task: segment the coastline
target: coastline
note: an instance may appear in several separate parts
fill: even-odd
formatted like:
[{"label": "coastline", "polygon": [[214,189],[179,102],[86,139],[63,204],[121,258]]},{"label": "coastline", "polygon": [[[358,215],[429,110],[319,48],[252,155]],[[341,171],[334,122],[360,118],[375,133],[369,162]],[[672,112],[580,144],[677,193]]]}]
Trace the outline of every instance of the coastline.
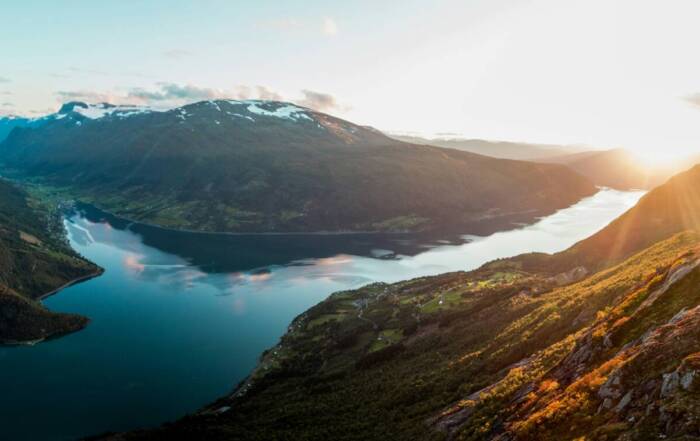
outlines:
[{"label": "coastline", "polygon": [[42,301],[49,297],[58,293],[62,290],[74,285],[81,283],[100,276],[106,272],[104,268],[100,267],[93,263],[93,264],[99,268],[95,271],[89,274],[72,279],[60,286],[35,298],[36,301]]},{"label": "coastline", "polygon": [[[75,203],[90,206],[113,217],[130,223],[127,228],[133,224],[168,231],[193,234],[208,235],[247,236],[333,236],[356,235],[403,235],[407,234],[418,235],[486,235],[505,230],[510,226],[516,227],[529,225],[542,218],[553,214],[560,210],[565,209],[586,199],[595,196],[597,192],[583,197],[566,206],[545,210],[532,209],[481,218],[470,223],[466,223],[461,227],[451,227],[444,230],[437,229],[419,230],[394,230],[390,231],[372,230],[307,231],[242,232],[220,231],[209,231],[165,226],[124,216],[109,210],[97,204],[76,199]],[[477,231],[464,231],[472,229]]]}]

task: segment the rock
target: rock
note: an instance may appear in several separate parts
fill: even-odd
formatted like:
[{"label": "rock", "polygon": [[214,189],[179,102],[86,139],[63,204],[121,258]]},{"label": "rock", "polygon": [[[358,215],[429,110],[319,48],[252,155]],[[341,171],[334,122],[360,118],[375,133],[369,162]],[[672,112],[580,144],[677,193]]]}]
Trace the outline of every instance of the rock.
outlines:
[{"label": "rock", "polygon": [[666,397],[674,393],[678,389],[680,382],[680,375],[675,371],[667,374],[663,374],[663,381],[660,393],[661,397]]},{"label": "rock", "polygon": [[615,408],[615,411],[618,413],[622,411],[631,401],[632,396],[633,392],[632,390],[629,390],[623,397]]},{"label": "rock", "polygon": [[599,388],[598,393],[598,397],[606,399],[616,399],[621,396],[621,392],[619,391],[619,387],[621,383],[619,376],[614,375],[609,377],[605,383]]},{"label": "rock", "polygon": [[691,387],[693,383],[694,377],[696,373],[697,372],[693,370],[687,372],[681,377],[680,382],[681,387],[685,390],[690,390]]}]

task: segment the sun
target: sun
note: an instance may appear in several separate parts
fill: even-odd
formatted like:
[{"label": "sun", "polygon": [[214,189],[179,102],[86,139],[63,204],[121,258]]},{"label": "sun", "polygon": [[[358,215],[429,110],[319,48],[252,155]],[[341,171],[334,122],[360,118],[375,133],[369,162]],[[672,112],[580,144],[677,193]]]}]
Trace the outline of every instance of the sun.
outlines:
[{"label": "sun", "polygon": [[655,149],[653,150],[648,150],[635,152],[636,159],[643,165],[648,168],[662,168],[670,166],[682,160],[684,155],[672,150]]}]

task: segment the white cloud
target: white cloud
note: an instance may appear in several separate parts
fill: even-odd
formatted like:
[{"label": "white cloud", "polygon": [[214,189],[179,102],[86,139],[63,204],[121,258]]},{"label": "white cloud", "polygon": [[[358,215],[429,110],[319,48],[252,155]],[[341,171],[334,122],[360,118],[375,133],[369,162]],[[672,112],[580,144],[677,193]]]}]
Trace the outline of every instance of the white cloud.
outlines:
[{"label": "white cloud", "polygon": [[189,57],[193,55],[193,53],[187,50],[183,49],[172,49],[164,52],[163,51],[163,56],[166,58],[177,60],[183,59]]},{"label": "white cloud", "polygon": [[80,101],[90,103],[99,103],[104,102],[114,104],[146,105],[163,108],[171,108],[199,101],[221,99],[233,99],[237,100],[256,99],[276,101],[287,101],[322,112],[345,112],[350,108],[339,103],[335,96],[330,94],[306,89],[300,91],[301,96],[295,97],[286,96],[265,86],[250,86],[240,85],[227,89],[221,89],[199,86],[191,84],[182,85],[173,83],[158,83],[155,88],[148,89],[140,88],[132,88],[123,93],[104,92],[83,90],[71,91],[59,91],[55,93],[61,102],[74,101]]},{"label": "white cloud", "polygon": [[334,19],[327,17],[323,19],[322,30],[323,34],[327,35],[328,36],[334,36],[338,34],[339,30],[337,24]]},{"label": "white cloud", "polygon": [[685,97],[684,96],[684,100],[693,105],[697,107],[700,107],[700,93],[694,93],[696,94],[689,95]]},{"label": "white cloud", "polygon": [[313,109],[321,112],[338,111],[342,112],[349,109],[345,106],[340,105],[333,95],[309,90],[302,90],[303,99],[294,101],[299,105]]},{"label": "white cloud", "polygon": [[320,33],[327,36],[334,36],[338,34],[339,28],[336,21],[330,17],[323,17],[319,23],[318,19],[314,20],[302,20],[292,17],[280,18],[261,21],[256,23],[255,26],[258,30],[267,31],[272,31],[284,33],[305,34],[316,34]]}]

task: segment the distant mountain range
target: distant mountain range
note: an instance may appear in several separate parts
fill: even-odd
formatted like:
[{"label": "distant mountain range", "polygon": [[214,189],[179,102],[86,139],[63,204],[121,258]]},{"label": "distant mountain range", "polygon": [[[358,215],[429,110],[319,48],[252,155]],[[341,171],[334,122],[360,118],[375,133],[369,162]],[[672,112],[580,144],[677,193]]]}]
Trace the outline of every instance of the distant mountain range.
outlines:
[{"label": "distant mountain range", "polygon": [[480,140],[481,139],[446,139],[393,135],[393,138],[408,142],[467,151],[496,158],[504,158],[537,162],[563,164],[589,179],[596,185],[623,190],[636,189],[651,189],[663,183],[670,177],[687,169],[700,162],[700,156],[681,158],[669,164],[662,165],[656,164],[652,166],[644,163],[630,151],[625,149],[589,150],[582,147]]},{"label": "distant mountain range", "polygon": [[561,156],[586,151],[581,147],[550,144],[540,144],[485,140],[481,139],[443,138],[427,138],[416,136],[390,134],[389,136],[395,139],[405,142],[422,145],[430,145],[466,151],[478,154],[497,158],[532,161]]},{"label": "distant mountain range", "polygon": [[522,222],[569,205],[596,191],[588,180],[559,165],[495,159],[471,153],[406,143],[389,138],[376,130],[285,102],[216,100],[205,101],[165,111],[128,106],[92,105],[78,102],[66,103],[57,114],[47,116],[27,127],[16,127],[0,145],[1,162],[5,172],[17,177],[35,179],[122,216],[144,222],[181,229],[234,232],[413,231],[452,229],[464,232],[489,232],[515,221]]},{"label": "distant mountain range", "polygon": [[623,149],[597,150],[541,159],[541,162],[562,164],[587,177],[597,185],[626,190],[631,189],[648,189],[653,188],[665,182],[671,176],[692,167],[696,163],[695,158],[682,158],[671,164],[651,166],[642,162],[630,151]]}]

